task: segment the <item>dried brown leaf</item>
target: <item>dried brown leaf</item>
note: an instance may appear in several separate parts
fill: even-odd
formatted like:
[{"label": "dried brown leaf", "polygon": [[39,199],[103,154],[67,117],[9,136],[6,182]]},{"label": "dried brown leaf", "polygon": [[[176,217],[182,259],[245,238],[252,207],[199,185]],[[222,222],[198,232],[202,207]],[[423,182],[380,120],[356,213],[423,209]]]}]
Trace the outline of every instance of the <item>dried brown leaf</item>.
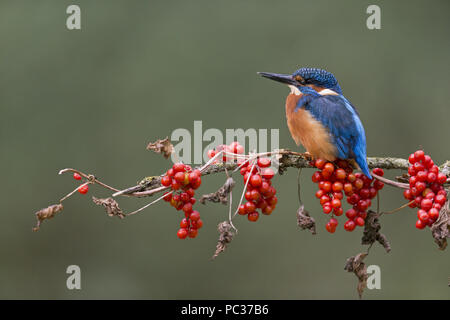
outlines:
[{"label": "dried brown leaf", "polygon": [[63,210],[63,206],[60,202],[60,204],[55,204],[48,207],[40,210],[35,213],[37,219],[37,223],[35,227],[34,226],[33,231],[38,231],[40,228],[41,223],[45,220],[47,220],[53,218],[56,214],[57,213]]},{"label": "dried brown leaf", "polygon": [[[440,250],[445,250],[447,246],[447,240],[450,236],[450,204],[448,199],[446,204],[441,208],[438,220],[432,225],[430,229],[431,229],[432,235]],[[448,198],[448,194],[447,197]]]},{"label": "dried brown leaf", "polygon": [[366,253],[360,253],[355,256],[353,256],[347,259],[344,269],[349,272],[352,272],[357,276],[358,280],[357,291],[360,298],[362,297],[362,294],[365,288],[366,288],[368,276],[367,273],[367,269],[365,263],[363,262],[364,258],[369,254]]},{"label": "dried brown leaf", "polygon": [[222,221],[224,222],[219,223],[218,228],[219,234],[220,234],[218,242],[216,246],[216,250],[213,256],[212,255],[212,259],[214,259],[227,248],[228,244],[232,241],[234,234],[233,228],[231,224],[227,221]]},{"label": "dried brown leaf", "polygon": [[391,252],[391,247],[389,242],[384,234],[380,233],[381,226],[379,222],[379,216],[382,215],[375,212],[376,211],[369,210],[367,213],[367,217],[365,221],[363,236],[361,242],[364,245],[369,244],[367,245],[372,245],[376,240],[384,247],[387,252]]},{"label": "dried brown leaf", "polygon": [[118,204],[114,199],[110,197],[111,198],[100,199],[93,196],[92,198],[93,202],[97,205],[102,205],[105,209],[109,217],[110,216],[118,216],[122,220],[125,216],[122,211]]},{"label": "dried brown leaf", "polygon": [[315,219],[310,216],[309,212],[305,209],[303,204],[301,204],[297,212],[297,222],[298,226],[302,229],[306,229],[310,230],[312,234],[316,234]]},{"label": "dried brown leaf", "polygon": [[157,153],[161,153],[166,159],[170,157],[170,156],[174,151],[173,145],[172,144],[170,140],[169,140],[167,136],[165,139],[160,139],[154,142],[151,142],[148,144],[146,149],[149,150],[153,151]]},{"label": "dried brown leaf", "polygon": [[221,188],[219,188],[216,192],[208,194],[203,195],[200,199],[200,203],[205,204],[207,200],[216,203],[220,202],[223,204],[227,204],[228,202],[229,195],[235,184],[235,183],[232,177],[229,177]]}]

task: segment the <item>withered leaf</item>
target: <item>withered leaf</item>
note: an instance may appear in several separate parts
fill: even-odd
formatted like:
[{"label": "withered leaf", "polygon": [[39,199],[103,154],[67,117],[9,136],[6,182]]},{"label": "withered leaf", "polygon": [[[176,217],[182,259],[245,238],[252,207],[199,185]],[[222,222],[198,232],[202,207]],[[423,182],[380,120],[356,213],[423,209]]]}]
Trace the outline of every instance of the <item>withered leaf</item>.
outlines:
[{"label": "withered leaf", "polygon": [[310,230],[313,235],[316,234],[316,229],[315,222],[314,218],[312,218],[307,210],[305,209],[303,204],[301,204],[297,212],[297,222],[298,226],[302,229],[306,229]]},{"label": "withered leaf", "polygon": [[233,228],[231,224],[227,221],[222,222],[218,224],[219,237],[218,242],[216,246],[216,250],[213,256],[212,255],[212,259],[214,259],[227,248],[228,244],[232,241],[234,234]]},{"label": "withered leaf", "polygon": [[37,219],[37,223],[35,227],[34,226],[33,231],[38,231],[40,228],[41,223],[45,220],[53,218],[56,214],[57,213],[63,210],[63,206],[60,202],[60,204],[55,204],[48,207],[40,210],[35,213]]},{"label": "withered leaf", "polygon": [[97,205],[102,205],[105,209],[109,217],[110,216],[118,216],[122,220],[125,216],[122,211],[118,204],[114,199],[110,197],[111,198],[100,199],[93,196],[92,198],[93,202]]},{"label": "withered leaf", "polygon": [[219,188],[216,192],[208,194],[203,195],[200,199],[200,203],[205,204],[207,200],[216,203],[220,202],[223,204],[227,204],[228,202],[229,195],[235,184],[235,183],[232,177],[229,177],[221,188]]},{"label": "withered leaf", "polygon": [[376,240],[384,247],[387,252],[391,252],[391,247],[389,242],[384,234],[380,233],[381,226],[379,222],[379,216],[382,214],[378,214],[372,210],[367,211],[367,217],[365,221],[363,236],[360,242],[364,245],[369,244],[367,245],[372,245]]},{"label": "withered leaf", "polygon": [[367,253],[360,253],[355,256],[353,256],[347,259],[344,269],[349,272],[352,272],[357,276],[358,280],[357,291],[360,298],[361,298],[363,292],[366,287],[368,278],[366,265],[363,261],[364,259],[367,255]]},{"label": "withered leaf", "polygon": [[[444,206],[440,209],[439,217],[436,221],[431,227],[432,235],[440,250],[445,250],[447,246],[447,240],[450,236],[450,204],[448,199],[447,201]],[[448,194],[447,197],[448,198]]]},{"label": "withered leaf", "polygon": [[170,157],[170,156],[174,151],[173,145],[172,144],[170,140],[169,140],[167,136],[165,139],[160,139],[154,142],[151,142],[148,144],[146,149],[149,150],[153,151],[157,153],[161,153],[166,159]]}]

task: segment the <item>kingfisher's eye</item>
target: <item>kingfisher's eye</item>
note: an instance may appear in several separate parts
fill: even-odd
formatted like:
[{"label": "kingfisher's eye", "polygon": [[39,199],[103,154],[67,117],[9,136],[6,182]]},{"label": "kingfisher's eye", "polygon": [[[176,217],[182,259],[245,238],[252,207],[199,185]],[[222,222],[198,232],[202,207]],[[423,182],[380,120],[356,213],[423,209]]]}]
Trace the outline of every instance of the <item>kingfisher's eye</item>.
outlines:
[{"label": "kingfisher's eye", "polygon": [[296,81],[300,82],[303,86],[306,82],[304,78],[298,75],[294,77]]}]

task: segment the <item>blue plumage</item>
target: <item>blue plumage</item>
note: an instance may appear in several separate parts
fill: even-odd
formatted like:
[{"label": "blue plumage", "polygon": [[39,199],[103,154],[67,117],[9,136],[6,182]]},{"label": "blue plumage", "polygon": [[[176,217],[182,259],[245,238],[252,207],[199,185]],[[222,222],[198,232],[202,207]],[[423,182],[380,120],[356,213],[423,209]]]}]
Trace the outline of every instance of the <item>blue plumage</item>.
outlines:
[{"label": "blue plumage", "polygon": [[344,96],[340,95],[321,95],[311,88],[310,90],[302,90],[310,93],[303,93],[302,97],[297,104],[297,108],[303,108],[309,112],[314,118],[322,123],[329,131],[333,139],[333,143],[336,147],[338,151],[338,158],[345,159],[354,158],[366,176],[371,177],[366,159],[366,145],[365,132],[356,110]]},{"label": "blue plumage", "polygon": [[290,75],[285,75],[266,73],[260,73],[265,77],[294,86],[301,92],[301,96],[298,101],[295,110],[296,111],[301,108],[310,113],[313,118],[321,123],[329,132],[333,144],[336,148],[337,152],[336,157],[343,159],[354,159],[367,177],[371,178],[366,157],[366,139],[364,129],[357,112],[353,105],[344,97],[341,89],[334,75],[324,70],[312,68],[302,68]]}]

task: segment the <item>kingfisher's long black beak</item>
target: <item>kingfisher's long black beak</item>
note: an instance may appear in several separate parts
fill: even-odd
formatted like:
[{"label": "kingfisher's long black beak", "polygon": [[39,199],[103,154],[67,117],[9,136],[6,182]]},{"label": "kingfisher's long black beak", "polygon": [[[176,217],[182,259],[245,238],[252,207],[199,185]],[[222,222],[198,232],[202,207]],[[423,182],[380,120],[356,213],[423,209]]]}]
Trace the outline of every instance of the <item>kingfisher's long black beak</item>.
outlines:
[{"label": "kingfisher's long black beak", "polygon": [[294,79],[292,75],[278,74],[274,73],[260,72],[256,72],[260,75],[266,78],[276,81],[286,84],[291,85],[298,85],[299,83]]}]

